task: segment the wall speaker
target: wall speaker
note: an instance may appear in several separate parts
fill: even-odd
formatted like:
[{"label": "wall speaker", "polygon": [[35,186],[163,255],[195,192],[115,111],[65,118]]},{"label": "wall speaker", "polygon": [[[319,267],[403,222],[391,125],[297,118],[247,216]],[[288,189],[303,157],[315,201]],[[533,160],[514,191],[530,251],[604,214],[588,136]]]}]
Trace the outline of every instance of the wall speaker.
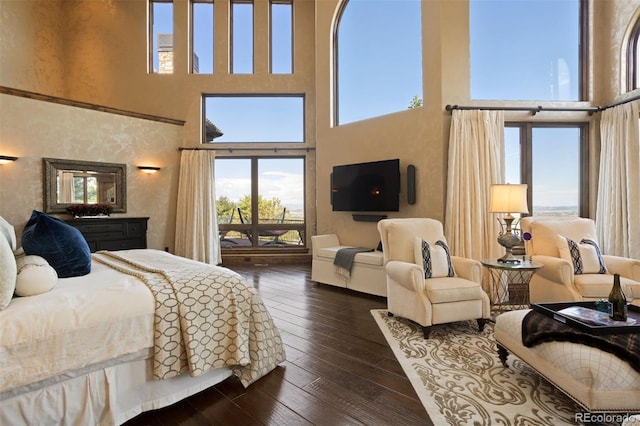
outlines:
[{"label": "wall speaker", "polygon": [[407,165],[407,199],[409,204],[413,205],[416,201],[416,197],[415,166],[413,165]]}]

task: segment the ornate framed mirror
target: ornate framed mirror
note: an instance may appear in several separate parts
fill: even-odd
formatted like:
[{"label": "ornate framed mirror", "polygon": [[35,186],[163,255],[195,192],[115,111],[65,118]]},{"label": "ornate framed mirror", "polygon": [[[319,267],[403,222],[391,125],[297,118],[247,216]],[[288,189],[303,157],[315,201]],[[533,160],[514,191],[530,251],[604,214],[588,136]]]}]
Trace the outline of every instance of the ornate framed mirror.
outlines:
[{"label": "ornate framed mirror", "polygon": [[94,162],[48,158],[43,158],[44,186],[44,207],[46,213],[66,213],[69,206],[77,204],[105,204],[112,207],[112,212],[126,212],[126,178],[127,168],[126,164]]}]

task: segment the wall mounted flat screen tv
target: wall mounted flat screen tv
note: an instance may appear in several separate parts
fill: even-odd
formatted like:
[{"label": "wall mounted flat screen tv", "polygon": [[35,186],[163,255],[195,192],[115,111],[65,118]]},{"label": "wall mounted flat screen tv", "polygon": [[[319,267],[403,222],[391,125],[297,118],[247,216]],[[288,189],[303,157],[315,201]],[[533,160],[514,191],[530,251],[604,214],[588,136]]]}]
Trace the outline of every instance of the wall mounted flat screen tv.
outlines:
[{"label": "wall mounted flat screen tv", "polygon": [[331,178],[331,199],[333,211],[381,212],[388,211],[399,211],[400,176],[399,159],[334,166]]}]

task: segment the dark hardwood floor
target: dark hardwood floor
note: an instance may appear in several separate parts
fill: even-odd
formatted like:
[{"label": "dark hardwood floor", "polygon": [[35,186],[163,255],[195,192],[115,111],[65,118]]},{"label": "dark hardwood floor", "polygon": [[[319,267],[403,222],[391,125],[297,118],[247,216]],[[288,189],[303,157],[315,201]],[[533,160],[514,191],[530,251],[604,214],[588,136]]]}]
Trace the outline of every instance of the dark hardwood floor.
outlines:
[{"label": "dark hardwood floor", "polygon": [[126,423],[127,426],[148,425],[387,425],[432,425],[431,421],[370,313],[371,309],[386,308],[386,299],[317,283],[310,280],[310,264],[275,264],[260,266],[235,265],[230,268],[240,273],[258,290],[282,335],[288,359],[273,371],[246,389],[234,377],[171,406],[142,414]]}]

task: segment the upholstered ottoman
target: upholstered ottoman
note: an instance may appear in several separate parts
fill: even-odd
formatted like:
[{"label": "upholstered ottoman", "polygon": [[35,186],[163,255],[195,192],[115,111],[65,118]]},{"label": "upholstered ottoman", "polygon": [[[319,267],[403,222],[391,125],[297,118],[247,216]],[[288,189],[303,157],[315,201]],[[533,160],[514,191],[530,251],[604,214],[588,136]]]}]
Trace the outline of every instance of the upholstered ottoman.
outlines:
[{"label": "upholstered ottoman", "polygon": [[507,312],[497,316],[495,326],[495,336],[500,356],[506,367],[508,352],[512,353],[528,364],[542,376],[590,412],[614,412],[635,413],[640,412],[640,374],[628,362],[597,348],[576,343],[556,341],[543,343],[528,348],[522,344],[522,320],[531,309],[522,310]]}]

